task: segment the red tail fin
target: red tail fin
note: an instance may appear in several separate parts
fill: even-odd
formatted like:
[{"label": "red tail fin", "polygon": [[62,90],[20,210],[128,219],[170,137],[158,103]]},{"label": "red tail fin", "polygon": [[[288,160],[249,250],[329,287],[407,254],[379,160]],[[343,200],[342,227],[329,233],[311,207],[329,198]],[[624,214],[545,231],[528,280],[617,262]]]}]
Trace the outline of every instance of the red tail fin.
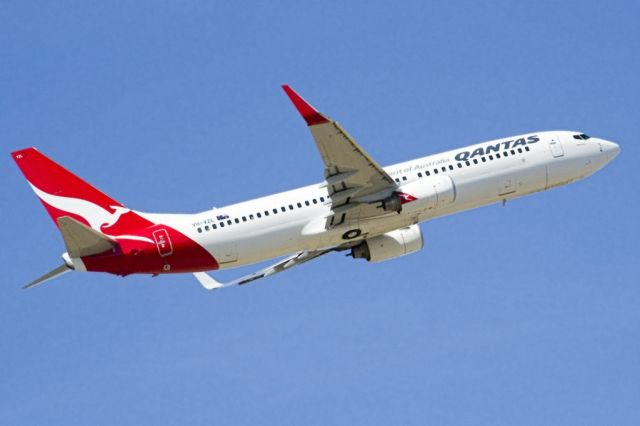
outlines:
[{"label": "red tail fin", "polygon": [[118,202],[70,172],[41,153],[34,148],[28,148],[11,153],[18,166],[56,224],[59,217],[70,216],[98,231],[103,233],[103,228],[117,228],[121,232],[137,228],[149,226],[151,223],[133,213]]}]

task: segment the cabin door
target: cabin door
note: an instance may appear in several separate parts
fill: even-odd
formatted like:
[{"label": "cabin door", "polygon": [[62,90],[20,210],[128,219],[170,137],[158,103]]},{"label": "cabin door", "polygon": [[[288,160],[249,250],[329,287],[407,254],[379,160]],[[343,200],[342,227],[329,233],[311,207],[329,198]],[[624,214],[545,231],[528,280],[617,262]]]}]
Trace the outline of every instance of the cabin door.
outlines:
[{"label": "cabin door", "polygon": [[559,138],[555,135],[552,135],[549,143],[551,152],[554,158],[562,157],[564,155],[564,151],[561,143]]}]

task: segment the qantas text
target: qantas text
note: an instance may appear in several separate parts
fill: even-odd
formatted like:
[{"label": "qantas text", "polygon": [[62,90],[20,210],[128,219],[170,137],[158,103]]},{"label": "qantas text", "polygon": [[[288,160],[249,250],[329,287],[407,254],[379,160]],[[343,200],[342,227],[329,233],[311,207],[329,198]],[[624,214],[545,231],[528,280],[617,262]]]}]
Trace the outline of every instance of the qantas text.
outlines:
[{"label": "qantas text", "polygon": [[471,152],[469,151],[463,151],[455,155],[455,160],[460,161],[465,161],[473,157],[486,155],[495,152],[499,152],[500,150],[504,150],[538,142],[541,139],[536,135],[532,135],[525,138],[521,138],[498,143],[492,145],[488,145],[484,147],[480,147]]}]

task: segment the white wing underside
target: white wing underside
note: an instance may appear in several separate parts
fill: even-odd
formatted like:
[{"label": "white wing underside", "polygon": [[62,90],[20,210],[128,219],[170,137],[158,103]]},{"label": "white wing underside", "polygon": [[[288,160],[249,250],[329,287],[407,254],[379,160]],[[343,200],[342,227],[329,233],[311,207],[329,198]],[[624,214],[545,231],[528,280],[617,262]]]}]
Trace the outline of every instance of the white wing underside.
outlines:
[{"label": "white wing underside", "polygon": [[285,84],[283,88],[298,111],[307,123],[324,163],[324,176],[330,199],[330,205],[332,212],[327,218],[326,225],[327,229],[342,225],[347,226],[357,223],[358,219],[380,216],[388,214],[374,205],[368,203],[378,200],[382,200],[391,195],[397,187],[395,182],[384,170],[336,121],[330,119],[319,112],[298,94]]},{"label": "white wing underside", "polygon": [[326,123],[310,126],[310,130],[313,136],[324,163],[324,176],[331,201],[332,213],[327,219],[326,225],[327,229],[340,225],[347,226],[363,218],[368,218],[382,215],[386,213],[377,207],[364,202],[373,199],[383,199],[390,195],[396,188],[395,182],[376,161],[371,158],[341,126],[335,120]]}]

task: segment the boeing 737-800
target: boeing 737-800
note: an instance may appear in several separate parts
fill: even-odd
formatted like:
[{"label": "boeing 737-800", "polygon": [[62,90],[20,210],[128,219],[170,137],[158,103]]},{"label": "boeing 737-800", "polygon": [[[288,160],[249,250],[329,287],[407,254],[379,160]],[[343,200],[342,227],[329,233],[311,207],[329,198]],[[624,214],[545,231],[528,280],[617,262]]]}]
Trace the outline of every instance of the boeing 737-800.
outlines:
[{"label": "boeing 737-800", "polygon": [[[66,248],[62,265],[27,285],[32,287],[71,270],[109,273],[118,275],[141,274],[192,273],[205,288],[213,289],[242,284],[283,271],[333,251],[347,251],[355,258],[377,263],[418,251],[424,246],[419,223],[442,216],[530,194],[573,182],[599,170],[620,152],[615,143],[574,131],[544,131],[499,139],[416,159],[383,168],[336,122],[316,110],[286,84],[284,90],[308,126],[324,163],[323,180],[316,184],[195,214],[165,214],[145,213],[128,208],[76,176],[33,148],[16,151],[12,155],[28,182],[61,232]],[[216,282],[206,271],[239,267],[286,255],[271,266],[227,283]]]}]

